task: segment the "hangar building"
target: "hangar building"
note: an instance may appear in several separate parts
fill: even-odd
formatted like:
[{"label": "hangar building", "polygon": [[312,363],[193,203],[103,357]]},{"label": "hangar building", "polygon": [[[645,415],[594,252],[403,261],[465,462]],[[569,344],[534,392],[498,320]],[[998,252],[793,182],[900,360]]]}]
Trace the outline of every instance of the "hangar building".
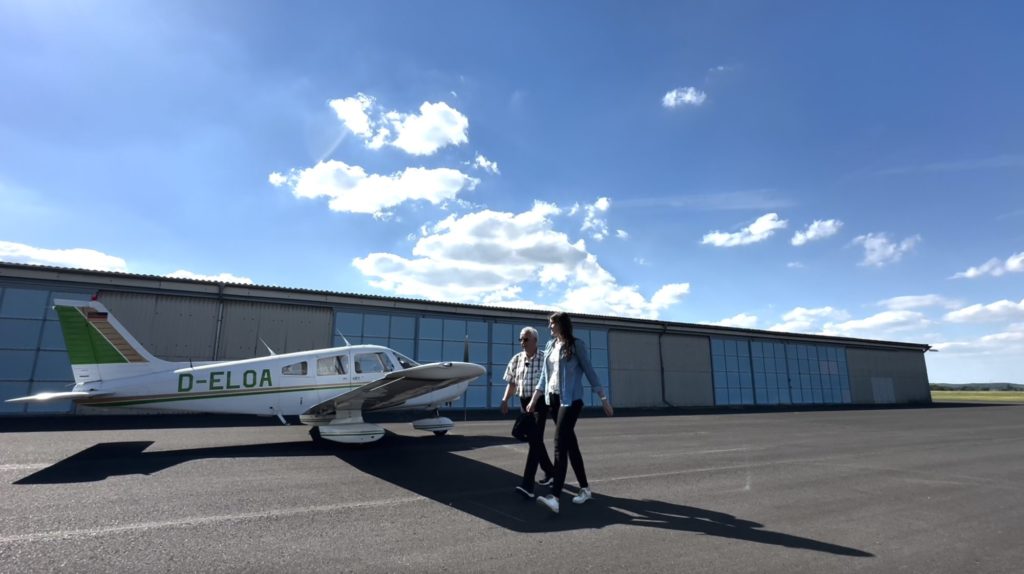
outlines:
[{"label": "hangar building", "polygon": [[[260,340],[279,353],[343,345],[340,333],[350,342],[386,345],[421,362],[462,359],[468,337],[470,361],[486,366],[489,374],[474,382],[452,409],[496,409],[506,386],[502,379],[506,363],[517,350],[519,329],[528,325],[539,329],[542,346],[548,338],[547,312],[320,291],[39,266],[0,262],[0,415],[77,412],[73,403],[8,404],[1,401],[38,392],[67,390],[74,381],[52,300],[98,298],[154,356],[173,361],[202,361],[240,359],[269,354]],[[617,408],[629,408],[928,403],[930,398],[924,354],[929,345],[786,333],[660,321],[573,314],[575,334],[587,343],[596,370]],[[599,402],[591,393],[585,399],[591,407]]]}]

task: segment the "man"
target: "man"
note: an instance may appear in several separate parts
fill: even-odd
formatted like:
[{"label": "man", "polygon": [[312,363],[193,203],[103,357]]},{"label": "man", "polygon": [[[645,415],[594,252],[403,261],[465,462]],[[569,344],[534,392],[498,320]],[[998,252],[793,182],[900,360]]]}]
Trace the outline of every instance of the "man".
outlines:
[{"label": "man", "polygon": [[[523,351],[511,357],[503,377],[507,385],[500,407],[502,414],[509,414],[508,402],[513,395],[518,396],[523,413],[533,395],[543,368],[543,356],[538,351],[538,331],[531,327],[526,327],[521,330],[519,341]],[[535,418],[537,431],[529,442],[529,449],[521,485],[516,487],[516,492],[528,499],[534,499],[534,478],[539,464],[545,475],[544,479],[536,483],[546,487],[553,482],[554,468],[543,441],[545,423],[548,415],[547,405],[540,405],[533,414]]]}]

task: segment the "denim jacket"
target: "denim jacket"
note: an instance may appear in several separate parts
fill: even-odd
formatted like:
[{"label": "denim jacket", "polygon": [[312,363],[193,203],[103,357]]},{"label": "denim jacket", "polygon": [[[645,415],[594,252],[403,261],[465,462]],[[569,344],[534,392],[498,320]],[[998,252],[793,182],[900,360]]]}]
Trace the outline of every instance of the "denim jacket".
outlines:
[{"label": "denim jacket", "polygon": [[[602,390],[598,377],[592,366],[585,344],[580,338],[574,338],[575,344],[575,351],[571,359],[559,358],[556,364],[559,370],[560,392],[560,400],[561,406],[569,406],[574,400],[582,400],[583,394],[582,378],[585,374],[593,391],[597,392]],[[537,388],[543,395],[546,404],[548,402],[547,385],[551,364],[545,359],[551,353],[555,343],[555,338],[547,342],[544,354],[545,358],[544,365]]]}]

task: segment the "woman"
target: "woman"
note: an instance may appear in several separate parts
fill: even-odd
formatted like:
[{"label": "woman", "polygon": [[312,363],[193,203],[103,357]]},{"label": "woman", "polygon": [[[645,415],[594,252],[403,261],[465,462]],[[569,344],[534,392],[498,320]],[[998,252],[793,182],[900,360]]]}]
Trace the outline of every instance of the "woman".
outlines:
[{"label": "woman", "polygon": [[581,491],[572,499],[575,504],[581,504],[593,497],[586,478],[583,461],[574,429],[583,406],[583,394],[582,379],[585,374],[592,389],[601,399],[604,412],[608,416],[613,416],[613,408],[590,362],[585,343],[573,335],[571,321],[567,313],[553,313],[549,318],[549,326],[552,338],[546,346],[544,364],[536,391],[527,407],[527,412],[534,412],[541,400],[545,400],[550,410],[551,417],[556,421],[554,466],[555,474],[551,495],[538,497],[537,501],[555,513],[559,513],[559,500],[566,476],[568,464],[571,460]]}]

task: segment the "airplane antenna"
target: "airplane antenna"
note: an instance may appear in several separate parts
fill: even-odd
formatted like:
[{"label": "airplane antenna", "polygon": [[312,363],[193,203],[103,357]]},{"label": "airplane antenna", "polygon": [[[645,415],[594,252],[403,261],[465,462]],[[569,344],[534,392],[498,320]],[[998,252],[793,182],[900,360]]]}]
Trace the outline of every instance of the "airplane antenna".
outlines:
[{"label": "airplane antenna", "polygon": [[259,338],[259,342],[262,343],[269,353],[272,356],[277,355],[262,338]]},{"label": "airplane antenna", "polygon": [[336,333],[341,339],[344,343],[344,346],[351,346],[351,344],[347,339],[341,332],[340,330],[336,329]]},{"label": "airplane antenna", "polygon": [[469,363],[469,338],[467,333],[465,338],[464,345],[464,353],[463,362]]}]

